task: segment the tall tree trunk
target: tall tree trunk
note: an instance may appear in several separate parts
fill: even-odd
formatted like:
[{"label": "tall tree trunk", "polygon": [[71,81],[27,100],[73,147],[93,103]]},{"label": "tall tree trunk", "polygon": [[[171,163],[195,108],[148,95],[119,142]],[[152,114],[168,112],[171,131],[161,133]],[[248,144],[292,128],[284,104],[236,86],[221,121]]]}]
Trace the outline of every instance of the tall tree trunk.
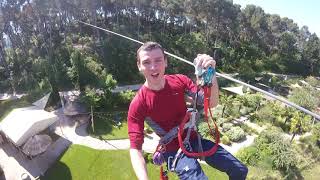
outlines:
[{"label": "tall tree trunk", "polygon": [[12,92],[14,95],[16,92],[15,83],[14,85],[12,74],[11,75],[9,67],[5,59],[5,54],[3,46],[3,41],[1,37],[0,44],[1,42],[0,47],[0,64],[2,64],[3,65],[5,69],[6,75],[7,76],[9,77],[9,82],[11,86]]}]

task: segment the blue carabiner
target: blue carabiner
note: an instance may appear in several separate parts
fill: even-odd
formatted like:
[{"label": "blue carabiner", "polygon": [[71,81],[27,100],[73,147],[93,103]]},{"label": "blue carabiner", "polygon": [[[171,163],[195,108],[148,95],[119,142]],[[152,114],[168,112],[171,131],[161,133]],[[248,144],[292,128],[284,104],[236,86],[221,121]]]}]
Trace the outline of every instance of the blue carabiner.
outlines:
[{"label": "blue carabiner", "polygon": [[216,72],[214,68],[210,67],[209,67],[205,73],[203,74],[204,86],[210,86],[208,87],[212,86],[212,79]]}]

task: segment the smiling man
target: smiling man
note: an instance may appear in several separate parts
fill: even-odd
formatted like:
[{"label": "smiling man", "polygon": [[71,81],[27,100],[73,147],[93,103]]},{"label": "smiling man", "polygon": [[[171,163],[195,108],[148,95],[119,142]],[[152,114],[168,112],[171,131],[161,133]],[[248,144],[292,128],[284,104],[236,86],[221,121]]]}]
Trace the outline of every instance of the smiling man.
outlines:
[{"label": "smiling man", "polygon": [[[130,105],[128,113],[128,131],[130,142],[130,151],[131,161],[135,172],[139,180],[144,180],[148,179],[146,165],[142,151],[142,147],[144,136],[144,121],[158,128],[155,132],[161,137],[172,129],[180,125],[187,112],[187,109],[184,96],[187,95],[194,97],[197,89],[196,85],[187,77],[181,74],[165,75],[165,70],[167,66],[167,59],[163,49],[158,43],[152,42],[147,42],[140,47],[137,52],[137,64],[139,71],[145,76],[145,83],[140,89]],[[246,178],[248,170],[244,165],[219,145],[217,152],[211,156],[205,158],[205,161],[211,166],[219,170],[227,173],[231,179],[241,180]],[[198,180],[207,179],[200,166],[197,160],[182,153],[179,157],[174,165],[174,170],[181,179],[191,179]],[[179,147],[178,139],[176,138],[164,146],[165,151],[163,155],[168,167],[173,165],[170,159],[174,159]],[[195,59],[196,66],[206,69],[210,66],[215,68],[216,63],[213,58],[205,54],[199,54]],[[218,87],[216,78],[212,78],[212,83],[210,103],[210,107],[215,107],[218,103]],[[211,149],[216,143],[205,139],[201,139],[202,147],[204,151]],[[190,139],[190,145],[193,150],[198,150],[198,142],[193,134]]]}]

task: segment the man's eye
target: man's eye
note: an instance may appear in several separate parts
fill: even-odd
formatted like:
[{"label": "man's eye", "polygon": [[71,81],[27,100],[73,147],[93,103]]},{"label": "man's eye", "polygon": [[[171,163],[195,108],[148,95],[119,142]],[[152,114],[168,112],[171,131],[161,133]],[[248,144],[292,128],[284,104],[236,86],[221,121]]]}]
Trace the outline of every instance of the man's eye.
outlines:
[{"label": "man's eye", "polygon": [[146,61],[142,63],[144,64],[142,65],[149,65],[151,63],[147,61]]}]

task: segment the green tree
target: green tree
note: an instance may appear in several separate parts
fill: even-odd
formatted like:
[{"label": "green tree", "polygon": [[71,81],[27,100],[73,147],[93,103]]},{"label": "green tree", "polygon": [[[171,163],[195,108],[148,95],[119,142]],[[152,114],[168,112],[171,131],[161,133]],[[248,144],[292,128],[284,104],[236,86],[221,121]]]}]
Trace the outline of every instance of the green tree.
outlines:
[{"label": "green tree", "polygon": [[303,113],[296,111],[291,119],[291,123],[290,132],[293,133],[291,140],[291,143],[296,135],[296,134],[306,132],[310,130],[311,128],[312,120],[311,122],[311,117],[308,115],[304,115]]}]

